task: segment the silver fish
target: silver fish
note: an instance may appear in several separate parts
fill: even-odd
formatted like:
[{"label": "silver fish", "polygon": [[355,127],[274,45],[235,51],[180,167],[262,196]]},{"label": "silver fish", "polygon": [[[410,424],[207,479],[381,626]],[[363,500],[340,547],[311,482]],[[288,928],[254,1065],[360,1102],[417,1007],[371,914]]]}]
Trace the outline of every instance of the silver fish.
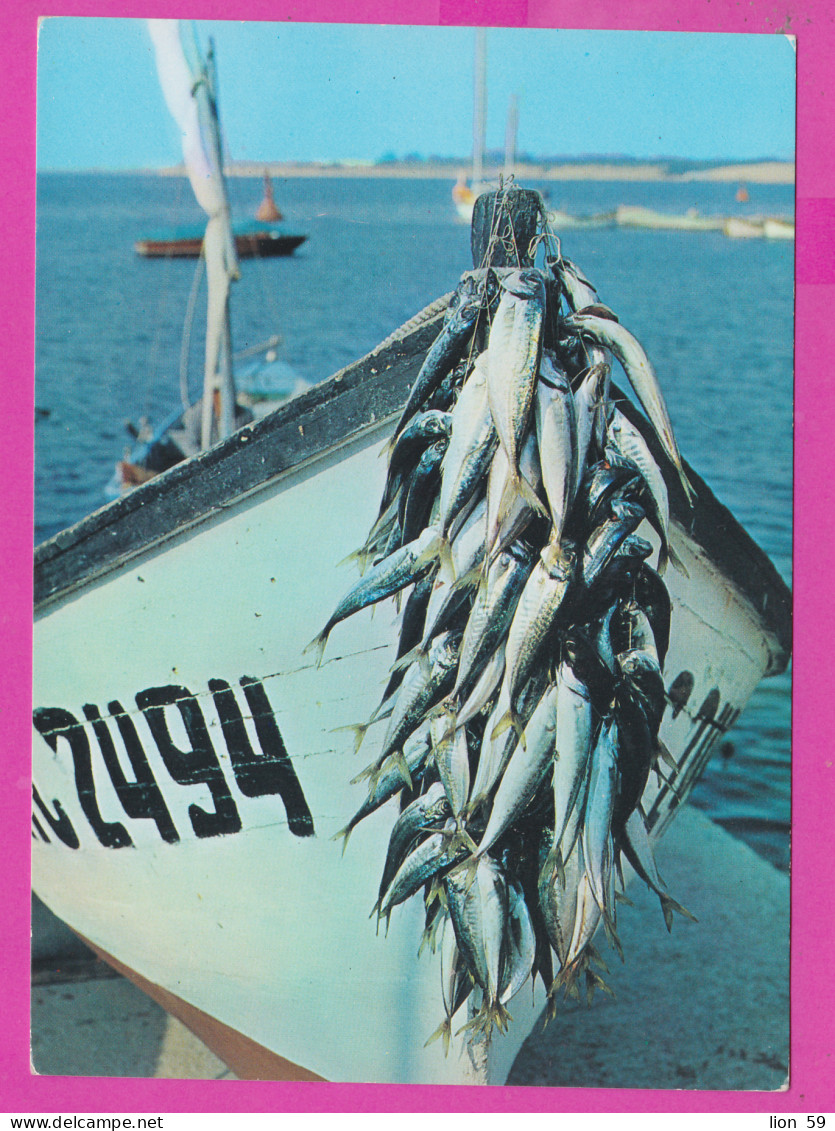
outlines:
[{"label": "silver fish", "polygon": [[[518,742],[518,734],[511,725],[499,730],[499,723],[508,715],[509,701],[503,684],[498,700],[485,725],[476,771],[471,788],[470,813],[474,811],[489,795],[505,768]],[[523,729],[545,690],[547,683],[547,673],[543,668],[535,673],[520,694],[516,709],[518,719]]]},{"label": "silver fish", "polygon": [[576,412],[578,477],[581,478],[588,459],[588,455],[592,437],[595,433],[598,420],[605,407],[610,370],[607,364],[599,364],[591,367],[575,394],[575,408]]},{"label": "silver fish", "polygon": [[641,433],[617,408],[613,408],[606,427],[607,440],[618,454],[634,463],[644,480],[650,497],[653,503],[654,525],[661,541],[658,562],[658,573],[662,574],[670,556],[669,535],[669,498],[664,476]]},{"label": "silver fish", "polygon": [[635,337],[619,323],[607,318],[590,315],[574,314],[566,320],[567,324],[578,331],[582,337],[589,338],[611,350],[622,366],[650,420],[665,452],[677,470],[685,493],[691,504],[695,499],[695,494],[687,479],[667,408],[656,374],[645,352]]},{"label": "silver fish", "polygon": [[512,271],[501,280],[502,294],[491,326],[488,348],[488,391],[490,407],[500,442],[505,451],[516,490],[527,495],[534,510],[544,510],[532,487],[522,479],[519,469],[519,457],[530,417],[540,360],[545,306],[545,291],[544,282],[539,272],[532,270]]},{"label": "silver fish", "polygon": [[417,729],[404,745],[403,754],[408,780],[399,762],[392,758],[382,763],[380,771],[366,800],[348,824],[331,839],[343,838],[343,852],[350,834],[359,822],[384,804],[414,780],[418,771],[425,763],[431,749],[428,721]]},{"label": "silver fish", "polygon": [[564,857],[569,856],[570,838],[566,837],[568,823],[581,795],[595,732],[595,725],[590,693],[568,662],[563,660],[558,669],[556,678],[557,698],[556,709],[555,764],[553,778],[554,808],[554,849]]},{"label": "silver fish", "polygon": [[454,718],[443,713],[431,719],[430,725],[433,747],[433,757],[454,817],[458,817],[464,809],[469,796],[470,776],[469,755],[466,734],[463,728],[456,728]]},{"label": "silver fish", "polygon": [[496,1023],[502,1028],[506,1021],[506,1012],[498,1001],[502,966],[507,908],[507,887],[500,866],[488,856],[480,857],[475,872],[466,864],[448,872],[444,879],[447,900],[458,947],[464,956],[474,979],[483,991],[484,998],[479,1027],[487,1031]]},{"label": "silver fish", "polygon": [[613,910],[607,904],[606,895],[613,863],[613,847],[611,825],[616,800],[618,776],[617,759],[618,741],[616,723],[611,719],[603,725],[593,751],[590,765],[588,790],[585,808],[582,838],[583,853],[589,884],[596,901],[604,914]]},{"label": "silver fish", "polygon": [[543,354],[536,389],[534,414],[536,434],[542,472],[542,480],[548,504],[554,536],[559,542],[567,515],[577,489],[579,463],[576,407],[567,377],[548,354]]},{"label": "silver fish", "polygon": [[480,676],[467,699],[456,713],[455,718],[455,726],[462,727],[471,721],[485,708],[500,684],[505,670],[505,646],[503,642],[488,659]]},{"label": "silver fish", "polygon": [[371,568],[340,602],[324,628],[303,651],[307,652],[315,649],[317,653],[317,667],[321,660],[328,637],[334,626],[354,613],[397,592],[413,581],[420,570],[419,561],[430,547],[438,544],[438,532],[428,527],[412,542],[402,547]]},{"label": "silver fish", "polygon": [[503,638],[514,612],[519,595],[533,566],[533,556],[530,550],[519,541],[498,556],[488,569],[486,580],[477,593],[463,636],[458,671],[453,696],[458,696],[476,680],[484,663]]},{"label": "silver fish", "polygon": [[490,458],[498,440],[487,396],[487,382],[488,362],[486,353],[477,358],[471,373],[465,382],[453,411],[450,441],[443,460],[438,524],[441,536],[446,537],[451,524],[486,473]]},{"label": "silver fish", "polygon": [[379,766],[388,755],[401,749],[403,743],[417,728],[428,709],[441,698],[453,680],[458,659],[459,637],[445,632],[435,640],[430,648],[428,669],[418,662],[413,663],[407,670],[402,683],[376,765]]},{"label": "silver fish", "polygon": [[[507,456],[500,444],[493,453],[487,485],[487,511],[486,560],[491,560],[496,549],[504,548],[521,535],[537,513],[526,496],[516,491]],[[523,480],[530,484],[537,496],[543,479],[535,429],[530,428],[522,446],[519,469]]]},{"label": "silver fish", "polygon": [[450,815],[450,806],[443,786],[439,781],[431,785],[426,792],[418,797],[403,810],[392,828],[379,891],[381,901],[396,873],[413,843],[420,834],[428,830],[435,831]]},{"label": "silver fish", "polygon": [[508,899],[508,909],[504,953],[504,961],[501,979],[500,1003],[504,1005],[523,987],[531,975],[536,954],[536,941],[532,919],[521,888],[517,882],[510,880],[507,885]]},{"label": "silver fish", "polygon": [[566,965],[572,941],[577,910],[577,896],[580,880],[583,874],[581,849],[578,841],[560,868],[555,866],[552,852],[543,860],[537,887],[538,901],[547,935],[562,967]]},{"label": "silver fish", "polygon": [[519,598],[508,632],[506,647],[506,667],[505,678],[510,708],[509,721],[516,726],[515,705],[521,688],[526,684],[532,669],[554,624],[573,578],[576,556],[572,546],[559,544],[558,536],[554,534],[537,559]]},{"label": "silver fish", "polygon": [[442,381],[465,351],[485,302],[484,284],[477,283],[471,276],[466,276],[459,284],[446,313],[443,327],[429,350],[413,385],[394,434],[392,445],[396,443],[408,422]]},{"label": "silver fish", "polygon": [[533,712],[521,738],[509,760],[495,794],[486,828],[475,853],[481,858],[521,814],[534,795],[554,759],[555,745],[557,688],[553,685],[543,695]]},{"label": "silver fish", "polygon": [[430,879],[462,858],[467,852],[467,848],[453,839],[449,834],[453,829],[450,821],[447,829],[439,833],[434,833],[421,842],[405,859],[392,880],[382,899],[376,907],[380,917],[389,915],[394,906],[404,901],[412,895]]}]

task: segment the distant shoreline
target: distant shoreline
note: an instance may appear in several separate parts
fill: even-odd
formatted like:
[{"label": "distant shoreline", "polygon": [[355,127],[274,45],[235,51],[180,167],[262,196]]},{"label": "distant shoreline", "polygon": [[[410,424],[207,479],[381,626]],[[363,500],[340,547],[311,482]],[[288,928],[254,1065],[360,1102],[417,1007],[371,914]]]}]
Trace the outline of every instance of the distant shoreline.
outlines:
[{"label": "distant shoreline", "polygon": [[[792,185],[795,179],[795,167],[793,162],[773,161],[720,165],[690,170],[682,173],[671,173],[663,162],[636,164],[600,161],[543,165],[533,164],[517,165],[515,171],[516,182],[537,181],[609,181],[675,183],[704,182]],[[291,178],[382,178],[455,180],[461,166],[456,164],[424,163],[345,164],[264,162],[260,163],[236,163],[226,170],[229,177],[261,177],[266,170],[274,179]],[[182,165],[143,172],[163,176],[185,176]],[[485,181],[497,181],[502,171],[499,167],[485,169]]]}]

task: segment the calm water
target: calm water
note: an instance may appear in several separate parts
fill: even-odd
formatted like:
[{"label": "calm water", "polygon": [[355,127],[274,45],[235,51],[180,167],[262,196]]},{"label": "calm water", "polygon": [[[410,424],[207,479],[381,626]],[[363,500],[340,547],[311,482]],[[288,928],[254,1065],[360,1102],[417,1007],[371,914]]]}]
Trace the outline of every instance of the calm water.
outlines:
[{"label": "calm water", "polygon": [[[201,218],[185,181],[152,177],[48,174],[39,178],[36,379],[36,539],[37,543],[102,505],[104,487],[126,446],[125,419],[159,418],[177,404],[182,324],[195,269],[192,261],[146,261],[133,254],[133,242],[152,228]],[[728,239],[722,234],[605,230],[566,231],[561,244],[646,348],[659,372],[683,453],[791,583],[793,242]],[[291,225],[311,236],[293,258],[243,262],[243,277],[233,291],[233,332],[236,351],[280,332],[283,357],[306,378],[316,382],[359,357],[427,303],[453,287],[470,262],[468,229],[453,217],[449,181],[302,179],[275,182],[276,196]],[[790,803],[790,673],[763,682],[730,735],[735,749],[730,758],[714,757],[691,800],[782,868],[788,868]],[[734,203],[734,186],[609,183],[545,184],[551,205],[575,212],[606,211],[623,202],[679,213],[693,206],[704,214],[792,213],[791,188],[753,185],[748,205]],[[237,216],[250,214],[260,199],[260,181],[233,181],[231,191]],[[199,383],[198,340],[191,370]]]}]

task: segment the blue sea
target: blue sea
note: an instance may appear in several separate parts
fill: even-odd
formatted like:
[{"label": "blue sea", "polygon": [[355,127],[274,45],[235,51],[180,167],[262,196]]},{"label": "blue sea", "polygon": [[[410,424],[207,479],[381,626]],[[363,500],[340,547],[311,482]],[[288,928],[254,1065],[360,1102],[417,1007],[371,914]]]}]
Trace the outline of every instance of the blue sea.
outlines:
[{"label": "blue sea", "polygon": [[[134,174],[40,174],[38,182],[36,353],[35,538],[38,543],[103,505],[105,485],[129,443],[124,421],[159,420],[178,403],[184,320],[195,271],[194,261],[146,260],[134,254],[133,242],[154,228],[201,220],[185,179]],[[642,342],[659,374],[684,455],[769,556],[787,583],[791,584],[792,523],[793,241],[731,240],[719,233],[587,228],[562,233],[562,252],[581,267],[603,299]],[[461,273],[471,266],[468,228],[457,220],[451,204],[451,180],[332,178],[275,180],[275,195],[289,226],[310,236],[291,258],[245,261],[233,294],[233,346],[240,351],[278,333],[281,357],[309,381],[320,381],[362,355],[433,299],[454,288]],[[690,801],[783,870],[789,867],[791,671],[763,682],[729,735],[733,749],[714,756]],[[573,213],[595,213],[630,203],[672,213],[792,215],[794,191],[788,186],[749,186],[750,201],[737,204],[734,184],[651,184],[624,182],[567,182],[525,185],[547,193],[548,205]],[[250,216],[261,198],[261,181],[235,178],[229,187],[235,215]],[[191,348],[192,389],[201,381],[199,319]]]}]

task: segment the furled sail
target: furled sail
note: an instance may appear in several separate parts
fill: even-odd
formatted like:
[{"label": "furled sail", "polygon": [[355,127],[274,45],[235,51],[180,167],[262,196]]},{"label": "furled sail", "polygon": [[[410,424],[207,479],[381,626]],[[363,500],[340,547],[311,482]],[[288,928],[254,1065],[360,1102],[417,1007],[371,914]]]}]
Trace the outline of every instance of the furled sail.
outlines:
[{"label": "furled sail", "polygon": [[196,199],[209,217],[204,240],[208,287],[206,349],[201,427],[201,447],[206,448],[212,443],[215,406],[215,391],[219,393],[216,438],[225,438],[234,430],[235,396],[231,357],[231,338],[229,318],[229,285],[239,274],[223,173],[213,57],[211,49],[206,62],[202,59],[192,27],[187,32],[178,20],[149,19],[148,26],[154,48],[160,84],[169,110],[180,130],[185,165]]}]

